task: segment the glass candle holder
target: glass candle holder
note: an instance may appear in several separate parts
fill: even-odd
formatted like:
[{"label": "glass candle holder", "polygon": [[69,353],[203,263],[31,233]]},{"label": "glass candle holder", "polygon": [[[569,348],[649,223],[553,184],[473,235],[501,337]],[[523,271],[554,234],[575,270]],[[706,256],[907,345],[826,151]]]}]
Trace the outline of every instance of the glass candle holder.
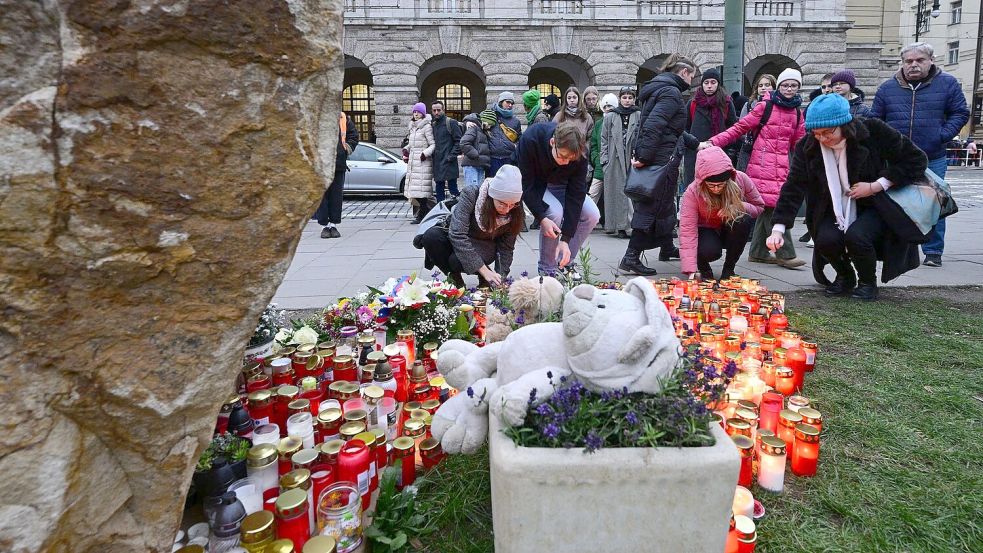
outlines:
[{"label": "glass candle holder", "polygon": [[362,519],[362,503],[357,489],[349,482],[339,481],[329,486],[318,499],[318,533],[335,539],[338,553],[349,553],[357,549],[362,543],[363,538]]},{"label": "glass candle holder", "polygon": [[307,496],[307,508],[305,512],[308,517],[308,529],[314,528],[316,520],[314,509],[312,507],[314,499],[313,486],[310,469],[295,469],[280,477],[280,489],[281,497],[286,491],[298,489],[304,491]]},{"label": "glass candle holder", "polygon": [[277,446],[279,457],[279,475],[283,475],[293,470],[293,467],[291,459],[294,454],[302,449],[304,444],[300,437],[290,436],[281,439]]},{"label": "glass candle holder", "polygon": [[752,483],[752,479],[753,475],[752,470],[754,442],[749,437],[741,435],[733,435],[731,437],[740,455],[741,462],[738,483],[739,486],[750,487]]},{"label": "glass candle holder", "polygon": [[795,425],[794,434],[794,439],[791,468],[794,475],[810,477],[816,475],[819,455],[819,430],[810,425],[799,423]]},{"label": "glass candle holder", "polygon": [[251,447],[247,454],[247,475],[254,480],[266,499],[271,495],[275,496],[279,489],[278,452],[277,447],[271,444],[259,444]]},{"label": "glass candle holder", "polygon": [[800,391],[803,387],[806,370],[806,354],[804,349],[796,345],[796,347],[788,349],[786,353],[786,366],[792,369],[794,376],[794,388],[796,392]]},{"label": "glass candle holder", "polygon": [[262,509],[254,513],[248,514],[240,526],[240,546],[245,549],[248,553],[267,553],[267,547],[275,540],[274,521],[274,513]]},{"label": "glass candle holder", "polygon": [[[311,449],[315,446],[313,418],[310,412],[305,411],[301,411],[290,416],[287,421],[287,434],[301,439],[303,449]],[[301,402],[307,400],[297,400]]]},{"label": "glass candle holder", "polygon": [[233,492],[242,504],[247,515],[263,511],[263,491],[257,478],[245,477],[234,482],[229,486],[228,491]]},{"label": "glass candle holder", "polygon": [[357,435],[366,431],[366,427],[364,421],[349,421],[342,424],[339,430],[340,435],[340,439],[346,442],[352,440]]},{"label": "glass candle holder", "polygon": [[787,409],[783,409],[779,415],[779,424],[777,434],[778,437],[783,440],[786,444],[793,443],[795,435],[795,426],[802,422],[802,417],[796,412]]},{"label": "glass candle holder", "polygon": [[266,425],[270,422],[273,415],[273,396],[271,391],[267,389],[263,389],[249,393],[248,398],[248,410],[250,418],[252,418],[256,426]]},{"label": "glass candle holder", "polygon": [[340,329],[340,339],[335,349],[336,355],[347,356],[352,356],[356,354],[358,329],[354,326],[345,326]]},{"label": "glass candle holder", "polygon": [[334,381],[339,381],[352,382],[358,380],[357,368],[354,360],[351,355],[340,355],[336,354],[332,361],[333,367],[333,373]]},{"label": "glass candle holder", "polygon": [[802,340],[802,346],[806,353],[806,371],[811,372],[814,370],[818,353],[818,345],[815,341],[807,339]]},{"label": "glass candle holder", "polygon": [[795,376],[793,371],[790,367],[782,366],[777,368],[776,372],[775,387],[774,385],[775,390],[785,396],[789,396],[795,393]]},{"label": "glass candle holder", "polygon": [[370,495],[370,455],[366,444],[360,440],[352,439],[347,442],[338,454],[338,480],[356,483],[363,505],[369,505]]},{"label": "glass candle holder", "polygon": [[733,515],[742,515],[750,518],[753,517],[754,503],[754,499],[751,492],[744,486],[738,485],[736,488],[732,509]]},{"label": "glass candle holder", "polygon": [[341,410],[337,409],[327,409],[321,411],[317,417],[317,432],[316,443],[323,443],[332,440],[338,439],[340,435],[340,429],[343,419]]},{"label": "glass candle holder", "polygon": [[810,401],[806,398],[802,396],[798,395],[794,395],[787,398],[787,409],[797,412],[803,408],[810,406]]},{"label": "glass candle holder", "polygon": [[773,361],[764,361],[761,366],[760,375],[761,378],[767,386],[774,388],[776,383],[776,375],[777,369]]},{"label": "glass candle holder", "polygon": [[735,410],[735,417],[748,423],[750,430],[750,438],[754,440],[758,424],[758,416],[755,410],[744,407],[740,407]]},{"label": "glass candle holder", "polygon": [[818,410],[808,407],[800,408],[798,412],[802,417],[802,423],[816,427],[820,432],[822,429],[822,415]]},{"label": "glass candle holder", "polygon": [[276,538],[281,539],[287,539],[292,541],[295,547],[303,547],[311,533],[308,511],[310,507],[308,503],[308,495],[303,489],[291,489],[281,494],[276,501]]},{"label": "glass candle holder", "polygon": [[409,329],[402,329],[397,332],[396,339],[397,345],[403,342],[406,346],[406,350],[405,354],[408,362],[411,366],[416,359],[416,342],[415,333]]},{"label": "glass candle holder", "polygon": [[786,443],[777,437],[771,436],[766,436],[762,438],[757,482],[759,486],[766,490],[777,493],[783,491],[786,462]]},{"label": "glass candle holder", "polygon": [[436,438],[431,437],[420,442],[420,452],[424,470],[428,471],[434,468],[443,460],[445,456],[440,443]]},{"label": "glass candle holder", "polygon": [[416,478],[415,449],[415,440],[411,437],[404,436],[395,439],[392,443],[392,457],[390,461],[390,466],[395,466],[398,462],[400,466],[400,471],[397,476],[397,488],[402,489],[406,486],[413,484]]},{"label": "glass candle holder", "polygon": [[732,436],[743,435],[750,439],[752,435],[750,424],[746,421],[736,418],[731,418],[726,421],[727,425],[727,433]]},{"label": "glass candle holder", "polygon": [[758,423],[759,429],[766,429],[776,433],[777,429],[779,414],[782,409],[783,403],[783,397],[780,393],[770,392],[764,392],[761,397],[761,402],[759,412],[759,419]]},{"label": "glass candle holder", "polygon": [[738,553],[753,553],[756,542],[756,527],[751,517],[740,515],[735,515],[735,529],[737,534],[738,548]]},{"label": "glass candle holder", "polygon": [[316,498],[319,498],[325,489],[336,481],[336,477],[335,468],[328,464],[319,462],[312,467],[311,472],[311,478],[313,491],[313,495],[316,505]]},{"label": "glass candle holder", "polygon": [[369,431],[365,431],[356,435],[353,439],[362,441],[368,449],[369,453],[369,481],[370,492],[374,492],[378,488],[379,482],[379,466],[377,465],[376,438],[375,434]]}]

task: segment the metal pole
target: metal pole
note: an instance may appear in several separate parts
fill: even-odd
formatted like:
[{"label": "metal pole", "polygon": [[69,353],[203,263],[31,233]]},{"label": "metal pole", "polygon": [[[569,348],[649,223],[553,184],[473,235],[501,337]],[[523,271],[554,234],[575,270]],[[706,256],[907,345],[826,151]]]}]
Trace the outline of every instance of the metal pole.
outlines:
[{"label": "metal pole", "polygon": [[970,107],[971,111],[969,135],[974,136],[977,127],[976,120],[981,114],[977,113],[976,108],[980,85],[981,63],[983,48],[983,0],[980,0],[980,9],[977,13],[978,21],[978,34],[975,56],[975,66],[973,86],[970,100],[971,102]]},{"label": "metal pole", "polygon": [[724,58],[723,75],[724,84],[727,90],[743,92],[743,68],[745,24],[745,0],[725,0]]}]

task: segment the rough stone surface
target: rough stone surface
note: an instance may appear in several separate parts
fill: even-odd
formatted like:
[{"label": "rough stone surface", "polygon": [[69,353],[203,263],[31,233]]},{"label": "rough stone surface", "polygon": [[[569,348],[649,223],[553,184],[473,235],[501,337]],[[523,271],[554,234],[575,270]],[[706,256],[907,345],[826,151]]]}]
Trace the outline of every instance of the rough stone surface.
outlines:
[{"label": "rough stone surface", "polygon": [[739,455],[732,441],[717,424],[710,425],[717,444],[701,448],[612,448],[585,455],[582,449],[519,448],[501,432],[499,420],[490,416],[489,443],[495,553],[537,553],[543,551],[562,551],[566,553],[592,553],[598,551],[644,551],[648,553],[715,552],[724,550],[740,463]]},{"label": "rough stone surface", "polygon": [[0,0],[0,275],[0,471],[6,485],[0,501],[0,552],[70,551],[75,552],[170,551],[195,460],[208,441],[219,405],[227,395],[255,321],[284,275],[302,230],[333,170],[342,79],[341,0]]}]

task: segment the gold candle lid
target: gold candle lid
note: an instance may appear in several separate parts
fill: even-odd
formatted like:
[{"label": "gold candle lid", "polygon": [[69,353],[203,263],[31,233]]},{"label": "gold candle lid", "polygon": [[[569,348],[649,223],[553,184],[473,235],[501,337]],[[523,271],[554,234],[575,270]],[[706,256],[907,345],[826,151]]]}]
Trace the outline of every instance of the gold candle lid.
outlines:
[{"label": "gold candle lid", "polygon": [[422,403],[421,408],[429,412],[430,411],[435,409],[440,406],[440,401],[435,399],[431,399],[433,400],[428,400]]},{"label": "gold candle lid", "polygon": [[311,483],[310,479],[311,475],[310,469],[300,468],[288,472],[279,478],[279,482],[281,490],[302,489],[306,490],[310,487]]},{"label": "gold candle lid", "polygon": [[424,440],[420,442],[419,448],[421,452],[426,452],[431,451],[437,449],[440,445],[440,441],[433,437],[431,437]]},{"label": "gold candle lid", "polygon": [[795,425],[794,433],[796,440],[800,440],[809,443],[818,443],[820,431],[814,426],[803,423],[799,423]]},{"label": "gold candle lid", "polygon": [[335,456],[339,454],[341,449],[344,447],[345,443],[343,440],[337,439],[333,439],[335,440],[330,440],[319,445],[318,447],[322,454],[330,456]]},{"label": "gold candle lid", "polygon": [[336,553],[336,542],[332,536],[319,535],[311,538],[307,541],[303,547],[302,553]]},{"label": "gold candle lid", "polygon": [[272,397],[272,392],[268,389],[264,389],[251,392],[248,396],[249,403],[255,406],[260,406],[265,404],[271,401]]},{"label": "gold candle lid", "polygon": [[274,517],[271,511],[261,510],[246,516],[243,520],[240,527],[240,537],[241,543],[249,544],[261,541],[264,539],[273,535],[273,529]]},{"label": "gold candle lid", "polygon": [[413,449],[415,442],[411,437],[404,436],[395,439],[392,444],[394,451],[405,451]]},{"label": "gold candle lid", "polygon": [[309,412],[311,407],[309,399],[303,398],[293,400],[288,403],[288,411],[292,413],[303,412]]},{"label": "gold candle lid", "polygon": [[355,440],[361,440],[369,449],[375,447],[376,438],[376,434],[372,432],[368,431],[364,431],[357,434],[352,438]]},{"label": "gold candle lid", "polygon": [[[295,511],[302,507],[307,501],[307,494],[305,490],[297,488],[293,488],[286,491],[280,494],[275,503],[275,507],[278,513],[289,516]],[[308,475],[309,478],[309,470]]]},{"label": "gold candle lid", "polygon": [[377,401],[384,397],[384,390],[382,387],[375,385],[371,385],[365,387],[362,391],[362,395],[367,399]]},{"label": "gold candle lid", "polygon": [[364,422],[358,421],[352,421],[344,424],[340,427],[339,431],[341,435],[351,438],[360,433],[365,431],[366,426]]},{"label": "gold candle lid", "polygon": [[422,408],[422,403],[415,401],[411,401],[405,403],[402,410],[408,414],[414,410]]},{"label": "gold candle lid", "polygon": [[317,419],[318,423],[328,425],[335,423],[342,419],[342,410],[335,408],[331,408],[319,412]]},{"label": "gold candle lid", "polygon": [[803,417],[798,413],[789,409],[782,409],[779,414],[779,418],[783,425],[788,426],[793,426],[797,423],[801,423]]},{"label": "gold candle lid", "polygon": [[299,468],[308,468],[318,459],[318,452],[314,449],[303,449],[293,454],[291,461],[294,467]]},{"label": "gold candle lid", "polygon": [[277,390],[277,395],[281,401],[285,401],[298,395],[300,391],[298,387],[291,385],[281,385]]},{"label": "gold candle lid", "polygon": [[749,437],[742,435],[735,435],[730,437],[738,449],[745,450],[749,450],[753,449],[754,445],[753,441]]},{"label": "gold candle lid", "polygon": [[288,539],[278,539],[267,546],[266,553],[296,553],[292,540]]},{"label": "gold candle lid", "polygon": [[277,460],[278,456],[278,450],[273,444],[265,443],[251,447],[247,454],[247,466],[256,467],[264,466]]},{"label": "gold candle lid", "polygon": [[813,424],[818,423],[822,421],[822,416],[820,412],[816,409],[807,407],[799,408],[799,413],[802,417],[802,422],[809,424]]},{"label": "gold candle lid", "polygon": [[292,436],[288,436],[288,437],[281,439],[278,444],[277,449],[280,456],[290,458],[295,453],[301,449],[303,445],[303,440],[300,438]]},{"label": "gold candle lid", "polygon": [[785,441],[775,436],[763,436],[761,439],[761,452],[773,455],[784,455],[786,452],[786,445]]},{"label": "gold candle lid", "polygon": [[353,422],[362,421],[366,420],[367,414],[365,410],[361,409],[352,409],[345,413],[344,414],[344,419],[349,422]]},{"label": "gold candle lid", "polygon": [[425,424],[423,420],[417,419],[410,419],[404,423],[404,434],[409,437],[414,437],[422,435],[425,431]]}]

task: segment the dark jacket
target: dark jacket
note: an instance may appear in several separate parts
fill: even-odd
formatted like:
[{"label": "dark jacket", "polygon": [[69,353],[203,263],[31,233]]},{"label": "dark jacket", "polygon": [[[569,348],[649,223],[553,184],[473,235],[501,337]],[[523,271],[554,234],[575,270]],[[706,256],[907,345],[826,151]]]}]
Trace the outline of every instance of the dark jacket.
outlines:
[{"label": "dark jacket", "polygon": [[970,114],[959,82],[956,78],[933,65],[927,78],[913,86],[904,79],[901,69],[894,77],[881,84],[875,95],[869,116],[883,120],[907,137],[926,153],[930,161],[945,157],[945,144],[955,136],[968,121]]},{"label": "dark jacket", "polygon": [[543,199],[548,184],[566,186],[560,239],[567,242],[572,238],[577,228],[587,191],[587,172],[588,160],[582,156],[578,156],[577,160],[564,165],[557,164],[553,156],[550,141],[557,126],[556,122],[534,124],[529,127],[520,139],[513,162],[519,169],[522,175],[523,193],[523,200],[537,221],[542,220],[546,215],[548,207]]},{"label": "dark jacket", "polygon": [[[501,126],[504,125],[512,129],[516,135],[521,137],[522,133],[520,121],[514,115],[510,118],[506,118],[496,109],[497,123],[488,133],[490,154],[492,158],[503,159],[508,159],[512,157],[518,142],[512,142],[505,134]],[[493,111],[496,106],[492,106]]]},{"label": "dark jacket", "polygon": [[456,256],[467,274],[475,274],[484,265],[496,264],[495,270],[502,275],[507,275],[511,267],[517,235],[507,233],[510,225],[506,224],[490,232],[483,231],[478,224],[475,214],[477,197],[482,186],[468,186],[463,188],[450,217],[448,233]]},{"label": "dark jacket", "polygon": [[435,149],[433,155],[433,177],[435,181],[457,180],[459,174],[457,157],[460,153],[459,143],[462,135],[461,125],[455,120],[442,115],[432,121],[433,132],[435,143]]},{"label": "dark jacket", "polygon": [[[691,100],[687,105],[687,131],[701,141],[707,140],[713,136],[711,125],[711,114],[708,108],[697,107],[693,110],[692,105],[695,100]],[[696,150],[686,150],[684,160],[683,183],[687,187],[694,179]],[[738,119],[733,104],[728,96],[726,112],[721,119],[721,127],[717,130],[720,132],[734,125]],[[736,146],[732,144],[726,152],[733,157],[737,153],[728,150],[736,150]],[[694,114],[692,120],[688,119],[690,112]]]},{"label": "dark jacket", "polygon": [[349,153],[354,151],[359,142],[359,137],[357,129],[352,119],[346,113],[346,135],[344,141],[339,140],[336,151],[336,159],[335,172],[342,172],[347,170],[346,164]]},{"label": "dark jacket", "polygon": [[[911,141],[878,119],[868,118],[859,121],[857,139],[848,139],[847,152],[847,171],[851,183],[875,181],[884,176],[896,187],[905,186],[924,173],[927,166],[927,157]],[[834,217],[820,144],[810,133],[798,142],[794,151],[788,176],[780,194],[772,219],[774,224],[783,224],[789,229],[793,226],[795,218],[804,197],[807,201],[806,224],[812,236],[816,236],[817,225],[822,220]],[[878,258],[884,261],[881,280],[887,282],[919,265],[918,245],[900,240],[892,230],[892,220],[881,211],[888,229],[878,251]],[[858,201],[858,209],[876,209],[876,197],[884,192]],[[818,253],[813,253],[813,264],[817,262]]]},{"label": "dark jacket", "polygon": [[[464,157],[461,163],[462,166],[479,167],[488,168],[490,165],[490,157],[488,136],[482,128],[481,122],[477,115],[473,114],[469,114],[464,119],[464,123],[468,128],[464,133],[460,141],[460,151]],[[469,122],[475,124],[472,126],[467,126]]]},{"label": "dark jacket", "polygon": [[[690,87],[679,76],[665,71],[642,85],[638,103],[641,107],[640,129],[635,144],[634,158],[646,165],[664,165],[675,149],[680,136],[684,134],[687,121],[686,109],[681,93]],[[690,148],[696,148],[700,142],[690,135],[685,144]]]},{"label": "dark jacket", "polygon": [[865,95],[862,90],[858,89],[851,90],[856,96],[849,100],[849,110],[852,116],[866,118],[870,116],[870,108],[864,103]]}]

